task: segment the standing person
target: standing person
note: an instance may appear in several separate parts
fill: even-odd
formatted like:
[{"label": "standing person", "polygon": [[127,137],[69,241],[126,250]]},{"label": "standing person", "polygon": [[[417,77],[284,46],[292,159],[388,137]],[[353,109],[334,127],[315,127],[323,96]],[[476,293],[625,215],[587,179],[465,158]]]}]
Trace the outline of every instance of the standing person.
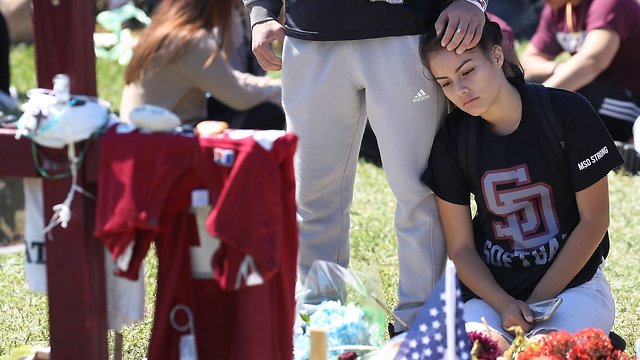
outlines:
[{"label": "standing person", "polygon": [[[253,33],[253,50],[261,66],[267,70],[282,70],[283,99],[288,131],[298,134],[299,144],[294,163],[296,174],[296,194],[300,232],[299,279],[303,283],[314,260],[326,260],[347,267],[349,262],[349,218],[358,154],[367,117],[377,137],[385,174],[397,202],[395,217],[399,264],[398,304],[393,314],[403,323],[412,324],[418,309],[427,298],[441,275],[445,262],[444,240],[433,193],[419,181],[419,175],[427,161],[433,138],[446,111],[446,100],[434,82],[426,79],[418,54],[419,35],[434,27],[443,34],[443,45],[460,52],[475,45],[480,37],[486,5],[485,0],[455,0],[441,12],[440,0],[393,0],[381,1],[359,0],[243,0],[250,11]],[[274,41],[284,41],[282,59],[273,54]],[[284,4],[285,11],[284,27],[276,20]],[[402,331],[406,328],[397,322],[391,334]]]},{"label": "standing person", "polygon": [[[521,58],[528,80],[542,82],[546,85],[579,92],[586,97],[598,112],[614,140],[626,143],[632,141],[632,127],[634,122],[640,115],[640,77],[637,72],[640,67],[640,52],[637,47],[640,41],[640,4],[637,0],[545,0],[545,5],[541,15],[539,26]],[[564,51],[572,55],[567,61],[558,62],[555,57]]]},{"label": "standing person", "polygon": [[273,124],[262,116],[262,109],[281,105],[281,80],[240,72],[231,68],[222,53],[230,43],[229,31],[234,0],[211,1],[207,0],[172,0],[162,2],[154,13],[151,24],[143,31],[135,48],[132,59],[125,71],[125,83],[120,110],[120,118],[128,123],[130,110],[144,103],[163,107],[177,114],[183,123],[194,123],[207,118],[206,92],[210,93],[219,101],[235,111],[229,118],[215,118],[229,122],[232,128],[272,128]]},{"label": "standing person", "polygon": [[[448,115],[444,126],[435,139],[423,179],[435,192],[446,239],[448,255],[457,266],[457,273],[463,285],[464,315],[468,330],[484,330],[483,317],[504,350],[513,338],[508,329],[516,324],[531,335],[560,330],[574,332],[591,326],[609,333],[614,321],[614,303],[609,285],[600,266],[608,251],[609,200],[607,174],[622,163],[622,159],[600,118],[585,98],[572,92],[525,83],[521,72],[506,58],[501,46],[501,34],[497,24],[487,21],[479,45],[461,55],[438,48],[439,38],[432,32],[422,40],[421,53],[424,61],[448,98],[457,108]],[[528,303],[549,299],[560,296],[564,301],[551,320],[535,324]],[[477,212],[472,219],[470,205],[470,193],[475,196]],[[551,132],[553,121],[558,122],[557,132]]]},{"label": "standing person", "polygon": [[1,91],[8,95],[10,86],[10,41],[8,29],[4,16],[0,11],[0,91]]}]

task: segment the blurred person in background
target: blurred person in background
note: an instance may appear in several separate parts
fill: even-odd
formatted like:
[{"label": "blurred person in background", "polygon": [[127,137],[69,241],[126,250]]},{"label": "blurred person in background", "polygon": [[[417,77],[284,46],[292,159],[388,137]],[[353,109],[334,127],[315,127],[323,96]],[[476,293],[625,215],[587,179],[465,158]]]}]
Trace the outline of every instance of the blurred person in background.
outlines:
[{"label": "blurred person in background", "polygon": [[[624,143],[632,142],[632,126],[640,114],[640,51],[638,47],[640,40],[640,2],[636,0],[546,0],[538,28],[520,59],[525,70],[525,75],[528,80],[542,82],[545,86],[577,91],[586,97],[599,114],[614,140]],[[571,55],[568,60],[560,62],[556,57],[564,51]]]},{"label": "blurred person in background", "polygon": [[[227,61],[227,54],[232,47],[231,22],[235,0],[210,1],[206,0],[165,0],[156,8],[150,25],[144,29],[134,50],[133,58],[125,70],[125,83],[119,115],[124,122],[129,122],[129,113],[135,107],[145,103],[163,107],[177,114],[183,123],[194,124],[215,115],[215,120],[227,121],[232,128],[268,129],[284,127],[284,118],[277,115],[281,102],[281,80],[234,70]],[[214,98],[235,112],[219,114],[207,114],[206,93],[210,93]]]}]

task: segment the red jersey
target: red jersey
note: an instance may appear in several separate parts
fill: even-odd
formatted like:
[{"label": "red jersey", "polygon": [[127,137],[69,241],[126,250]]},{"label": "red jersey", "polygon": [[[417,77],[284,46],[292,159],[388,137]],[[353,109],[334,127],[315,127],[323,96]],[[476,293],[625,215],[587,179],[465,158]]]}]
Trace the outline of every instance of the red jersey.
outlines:
[{"label": "red jersey", "polygon": [[[151,242],[155,242],[159,265],[155,315],[148,355],[149,359],[178,359],[182,342],[183,350],[188,347],[189,334],[194,333],[199,359],[292,359],[293,353],[294,293],[298,244],[294,194],[293,157],[296,144],[296,136],[279,131],[256,131],[236,130],[210,137],[166,134],[120,133],[112,129],[101,138],[100,175],[95,235],[102,240],[119,262],[124,275],[134,278]],[[206,194],[204,203],[193,204],[192,194]]]}]

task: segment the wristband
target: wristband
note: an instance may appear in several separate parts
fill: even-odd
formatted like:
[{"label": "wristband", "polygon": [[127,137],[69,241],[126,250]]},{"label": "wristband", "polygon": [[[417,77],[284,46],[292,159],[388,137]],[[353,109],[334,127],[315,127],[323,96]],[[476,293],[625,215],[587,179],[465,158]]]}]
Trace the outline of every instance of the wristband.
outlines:
[{"label": "wristband", "polygon": [[488,5],[486,0],[465,0],[468,2],[473,4],[479,8],[482,12],[486,12],[487,6]]}]

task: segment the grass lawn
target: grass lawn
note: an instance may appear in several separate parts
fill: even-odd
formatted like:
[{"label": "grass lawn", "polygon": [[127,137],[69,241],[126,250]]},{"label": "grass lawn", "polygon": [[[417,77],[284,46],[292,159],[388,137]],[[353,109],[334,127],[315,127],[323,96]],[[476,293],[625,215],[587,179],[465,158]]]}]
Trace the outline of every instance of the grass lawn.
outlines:
[{"label": "grass lawn", "polygon": [[[605,267],[613,290],[617,308],[615,331],[628,342],[627,352],[634,355],[633,344],[640,336],[640,244],[638,240],[640,233],[640,178],[611,173],[609,177],[611,198],[611,217],[610,234],[612,241],[611,251]],[[393,216],[395,202],[380,168],[362,161],[358,168],[351,222],[352,265],[357,266],[375,264],[379,268],[388,307],[393,307],[397,301],[395,290],[398,278]],[[48,345],[48,320],[46,295],[31,293],[25,284],[23,254],[0,254],[0,356],[9,354],[11,350],[26,345]],[[124,359],[142,359],[145,355],[151,326],[157,265],[153,253],[148,259],[145,277],[147,284],[147,315],[145,321],[124,330]],[[11,52],[12,72],[12,84],[22,93],[35,86],[35,74],[33,62],[33,48],[29,46],[18,46]],[[98,60],[97,69],[99,96],[110,102],[114,111],[119,107],[123,68],[117,64]]]}]

